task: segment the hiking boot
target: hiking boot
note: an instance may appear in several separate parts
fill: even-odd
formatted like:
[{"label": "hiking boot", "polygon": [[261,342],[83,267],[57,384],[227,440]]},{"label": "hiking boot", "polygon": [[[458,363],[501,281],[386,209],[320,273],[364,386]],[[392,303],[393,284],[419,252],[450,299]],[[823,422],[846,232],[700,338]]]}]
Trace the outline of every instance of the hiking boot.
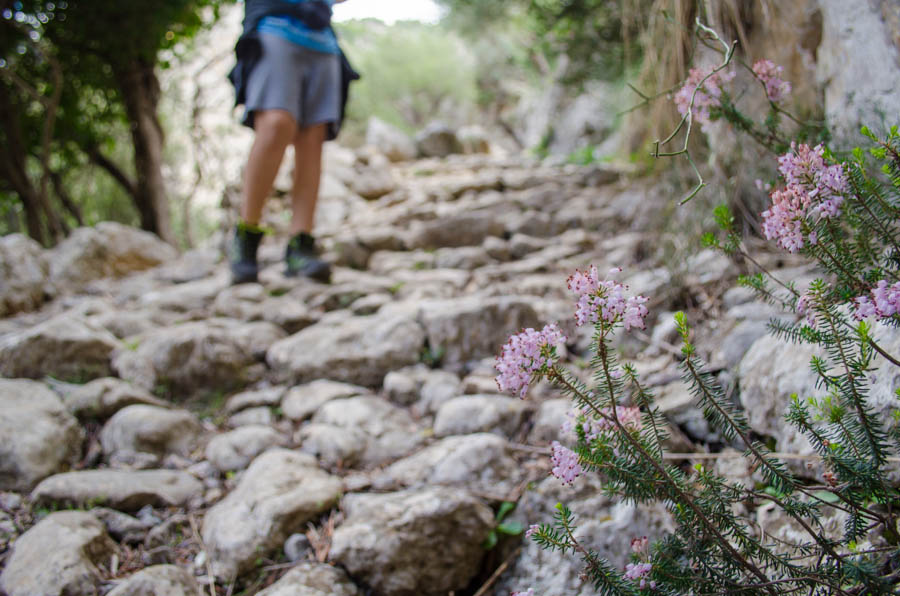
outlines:
[{"label": "hiking boot", "polygon": [[313,237],[306,233],[300,233],[290,239],[287,246],[285,258],[286,264],[285,276],[294,277],[304,276],[325,283],[330,282],[331,270],[330,265],[319,258],[315,248],[315,242]]},{"label": "hiking boot", "polygon": [[229,256],[233,285],[257,282],[259,268],[257,260],[257,251],[264,234],[262,230],[250,228],[239,224],[236,228]]}]

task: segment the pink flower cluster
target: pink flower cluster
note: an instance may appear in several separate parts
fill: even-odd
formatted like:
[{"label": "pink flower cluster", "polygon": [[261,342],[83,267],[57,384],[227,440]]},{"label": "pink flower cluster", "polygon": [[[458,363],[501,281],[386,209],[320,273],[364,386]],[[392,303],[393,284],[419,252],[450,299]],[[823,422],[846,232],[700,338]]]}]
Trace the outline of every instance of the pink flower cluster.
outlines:
[{"label": "pink flower cluster", "polygon": [[[567,281],[568,288],[578,296],[575,315],[576,322],[579,326],[589,323],[596,323],[601,320],[611,325],[621,321],[627,331],[632,327],[645,328],[644,318],[648,315],[648,310],[644,304],[649,300],[642,296],[625,297],[627,286],[608,279],[601,281],[596,267],[592,264],[587,271],[576,270]],[[621,268],[615,268],[610,271],[611,275],[620,272]]]},{"label": "pink flower cluster", "polygon": [[762,213],[763,220],[763,231],[768,239],[776,239],[778,244],[790,252],[796,252],[804,247],[807,242],[813,246],[817,240],[814,230],[804,237],[804,223],[811,219],[826,219],[839,216],[847,186],[846,176],[840,164],[827,166],[824,159],[824,148],[821,144],[812,149],[806,144],[797,145],[793,143],[790,152],[778,158],[779,170],[787,184],[786,188],[772,191],[772,206]]},{"label": "pink flower cluster", "polygon": [[[694,97],[693,110],[693,119],[705,126],[709,122],[711,117],[710,109],[721,105],[721,84],[728,81],[734,76],[733,72],[723,74],[717,73],[713,74],[701,85],[701,81],[712,72],[713,67],[705,69],[695,68],[690,70],[688,79],[674,97],[674,102],[680,115],[685,115],[690,107],[692,95]],[[698,89],[695,96],[694,89]]]},{"label": "pink flower cluster", "polygon": [[529,328],[511,337],[502,349],[501,355],[497,358],[495,367],[498,372],[496,379],[499,388],[523,398],[532,379],[547,367],[553,366],[553,348],[567,340],[556,324],[548,324],[540,331]]},{"label": "pink flower cluster", "polygon": [[858,321],[871,317],[888,318],[900,313],[900,281],[889,286],[887,280],[880,280],[868,295],[863,295],[854,299],[856,310],[854,316]]},{"label": "pink flower cluster", "polygon": [[752,70],[765,86],[767,97],[773,102],[779,102],[790,94],[792,88],[790,83],[780,78],[783,71],[782,67],[767,59],[761,59],[754,64]]},{"label": "pink flower cluster", "polygon": [[553,465],[551,472],[552,475],[562,480],[563,484],[572,484],[577,477],[584,472],[578,460],[578,456],[575,452],[563,446],[557,441],[551,442],[551,461]]},{"label": "pink flower cluster", "polygon": [[648,581],[648,577],[652,569],[652,563],[630,563],[626,565],[625,573],[625,577],[630,580],[638,582],[639,588],[643,589],[648,586],[652,589],[655,589],[656,585],[656,581]]},{"label": "pink flower cluster", "polygon": [[808,326],[815,329],[817,325],[815,317],[815,313],[813,307],[813,295],[808,292],[802,295],[798,300],[796,309],[798,314],[805,315]]},{"label": "pink flower cluster", "polygon": [[529,538],[539,531],[540,527],[539,524],[531,524],[525,532],[524,536],[526,537],[524,538]]}]

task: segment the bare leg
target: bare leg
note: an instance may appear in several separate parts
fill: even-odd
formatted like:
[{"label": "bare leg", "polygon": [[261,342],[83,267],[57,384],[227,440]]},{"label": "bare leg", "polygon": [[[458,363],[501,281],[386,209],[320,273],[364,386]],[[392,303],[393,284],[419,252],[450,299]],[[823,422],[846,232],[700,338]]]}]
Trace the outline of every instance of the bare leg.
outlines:
[{"label": "bare leg", "polygon": [[254,129],[256,134],[245,169],[241,213],[244,222],[253,225],[259,225],[264,204],[271,192],[273,184],[287,147],[293,140],[297,126],[295,119],[289,112],[282,110],[265,110],[256,112],[254,118]]},{"label": "bare leg", "polygon": [[313,228],[316,206],[318,198],[322,160],[322,148],[326,135],[326,124],[319,124],[314,126],[297,129],[293,137],[293,142],[295,150],[295,163],[293,179],[292,200],[292,206],[293,210],[291,228],[291,234],[295,235],[301,232],[310,234]]}]

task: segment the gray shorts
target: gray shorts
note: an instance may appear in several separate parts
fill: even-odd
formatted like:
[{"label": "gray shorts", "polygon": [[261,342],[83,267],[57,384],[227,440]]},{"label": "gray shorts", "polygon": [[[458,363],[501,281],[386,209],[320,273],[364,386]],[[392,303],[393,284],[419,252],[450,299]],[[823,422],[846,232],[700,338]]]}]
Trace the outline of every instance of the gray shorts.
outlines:
[{"label": "gray shorts", "polygon": [[338,55],[313,51],[275,35],[262,33],[260,37],[262,45],[262,56],[251,72],[247,83],[246,110],[242,123],[252,128],[255,111],[278,109],[290,112],[301,127],[324,123],[340,122],[340,64]]}]

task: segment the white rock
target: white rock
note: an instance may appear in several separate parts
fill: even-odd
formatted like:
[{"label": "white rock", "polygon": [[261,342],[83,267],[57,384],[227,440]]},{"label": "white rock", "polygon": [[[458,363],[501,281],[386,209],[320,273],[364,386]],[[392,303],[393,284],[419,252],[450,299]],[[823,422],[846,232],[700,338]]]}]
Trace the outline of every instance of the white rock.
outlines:
[{"label": "white rock", "polygon": [[31,497],[35,502],[47,504],[54,503],[72,504],[82,506],[89,504],[101,505],[124,511],[135,511],[149,505],[155,507],[174,507],[186,505],[192,498],[202,494],[203,484],[187,472],[168,470],[123,470],[101,469],[57,474],[42,481],[33,491]]},{"label": "white rock", "polygon": [[[443,595],[450,591],[463,589],[477,572],[485,552],[482,544],[494,522],[491,510],[480,501],[463,490],[432,487],[425,490],[383,494],[349,494],[341,504],[347,518],[333,533],[330,557],[379,594],[386,596],[402,596],[413,594],[428,596]],[[440,548],[434,548],[436,540],[440,542]]]},{"label": "white rock", "polygon": [[12,234],[0,238],[0,317],[8,316],[18,312],[34,310],[43,303],[49,268],[45,258],[43,248],[35,241],[21,234]]},{"label": "white rock", "polygon": [[0,490],[28,490],[45,477],[74,465],[81,459],[81,446],[84,435],[76,420],[65,408],[59,397],[42,384],[33,381],[0,379]]},{"label": "white rock", "polygon": [[0,578],[0,589],[10,596],[87,596],[97,594],[101,580],[101,573],[96,564],[107,561],[116,550],[116,546],[110,539],[102,523],[88,513],[73,511],[62,511],[50,514],[31,528],[17,540]]},{"label": "white rock", "polygon": [[528,404],[520,399],[494,394],[481,394],[456,397],[444,403],[437,412],[434,424],[435,435],[439,437],[470,434],[480,432],[491,432],[511,439],[521,426],[529,410]]},{"label": "white rock", "polygon": [[166,407],[167,403],[155,397],[144,389],[132,385],[122,380],[110,377],[94,380],[78,388],[64,397],[64,402],[67,409],[77,417],[104,420],[108,418],[124,407],[139,404]]},{"label": "white rock", "polygon": [[400,130],[375,117],[371,117],[368,122],[366,133],[366,143],[376,148],[393,162],[413,160],[416,156],[417,151],[415,144],[411,138]]},{"label": "white rock", "polygon": [[148,405],[132,405],[119,410],[104,426],[100,434],[101,445],[107,458],[138,453],[147,453],[162,457],[169,454],[189,455],[198,442],[203,429],[196,417],[186,410],[175,410]]},{"label": "white rock", "polygon": [[186,570],[175,565],[156,565],[143,569],[117,584],[115,588],[106,595],[109,596],[195,596],[202,593],[200,586],[191,574]]},{"label": "white rock", "polygon": [[250,567],[257,557],[278,549],[289,535],[305,528],[306,523],[331,507],[336,503],[342,488],[340,480],[318,469],[314,457],[282,449],[271,449],[258,457],[244,473],[238,486],[228,496],[208,510],[203,523],[202,533],[215,575],[227,578]]},{"label": "white rock", "polygon": [[372,392],[367,388],[351,384],[321,379],[305,384],[294,387],[287,392],[281,403],[282,411],[287,418],[296,421],[301,421],[310,418],[326,402],[334,400],[370,394]]},{"label": "white rock", "polygon": [[326,564],[308,563],[298,564],[274,584],[259,593],[255,596],[359,596],[363,593],[355,586],[344,571]]},{"label": "white rock", "polygon": [[284,444],[285,440],[278,432],[268,426],[248,425],[214,437],[207,445],[205,453],[208,460],[221,472],[243,470],[257,456],[268,448]]}]

